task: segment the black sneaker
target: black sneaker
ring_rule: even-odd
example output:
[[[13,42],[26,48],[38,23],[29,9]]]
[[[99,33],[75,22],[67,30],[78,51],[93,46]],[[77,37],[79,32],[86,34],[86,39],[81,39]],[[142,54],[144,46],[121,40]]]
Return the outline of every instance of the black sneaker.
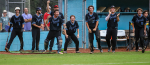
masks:
[[[5,48],[5,51],[8,52],[9,52],[9,50],[6,46]]]
[[[146,48],[142,49],[142,53],[146,52],[145,51],[145,49]]]
[[[111,47],[109,47],[108,50],[109,53],[111,51]]]

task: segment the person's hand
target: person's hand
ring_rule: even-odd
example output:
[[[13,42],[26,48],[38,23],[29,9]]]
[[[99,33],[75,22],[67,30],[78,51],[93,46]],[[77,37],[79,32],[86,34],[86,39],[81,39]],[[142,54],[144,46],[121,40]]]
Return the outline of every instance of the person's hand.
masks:
[[[50,2],[50,0],[48,0],[47,3],[48,5]]]
[[[133,34],[135,31],[135,29],[133,29]]]
[[[120,16],[120,12],[118,15],[117,13],[117,17],[118,17]]]
[[[109,9],[109,14],[111,14],[110,10]]]
[[[89,33],[92,33],[91,29],[88,29]]]
[[[38,26],[38,28],[42,28],[42,26]]]
[[[24,30],[24,28],[22,28],[21,31],[22,33]]]
[[[67,39],[68,37],[67,33],[66,35],[65,35]]]
[[[96,28],[94,28],[93,31],[96,31]]]
[[[77,38],[79,38],[79,34],[78,33]]]

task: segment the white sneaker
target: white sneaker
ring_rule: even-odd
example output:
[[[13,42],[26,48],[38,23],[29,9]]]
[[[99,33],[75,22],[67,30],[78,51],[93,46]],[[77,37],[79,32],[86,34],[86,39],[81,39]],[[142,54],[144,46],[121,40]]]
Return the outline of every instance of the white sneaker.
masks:
[[[61,52],[57,53],[60,54],[64,54]]]

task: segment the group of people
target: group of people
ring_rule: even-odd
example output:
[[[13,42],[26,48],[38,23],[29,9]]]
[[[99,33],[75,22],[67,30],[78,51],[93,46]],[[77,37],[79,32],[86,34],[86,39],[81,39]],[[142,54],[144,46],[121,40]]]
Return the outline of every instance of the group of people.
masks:
[[[54,39],[56,36],[57,40],[58,50],[58,54],[68,53],[67,52],[67,47],[70,40],[71,39],[75,42],[76,46],[76,53],[80,53],[79,50],[79,39],[78,41],[79,35],[79,27],[78,22],[74,19],[77,18],[73,15],[70,16],[70,21],[67,21],[67,23],[64,23],[64,17],[62,13],[60,12],[59,11],[58,5],[56,5],[54,6],[54,10],[52,13],[51,8],[49,5],[50,1],[47,1],[47,5],[46,10],[48,11],[44,14],[44,18],[42,18],[41,14],[42,12],[40,7],[37,7],[36,9],[36,13],[33,17],[32,15],[27,13],[29,9],[25,8],[24,11],[25,13],[21,15],[19,14],[20,12],[20,8],[18,7],[15,8],[15,15],[11,18],[9,23],[8,22],[5,22],[8,17],[6,15],[6,10],[3,11],[4,17],[1,17],[1,18],[0,22],[4,22],[6,23],[2,25],[2,29],[3,29],[4,25],[7,25],[10,23],[8,31],[9,33],[11,28],[13,25],[13,30],[9,41],[5,48],[6,51],[8,52],[14,38],[18,35],[21,44],[20,49],[20,51],[23,51],[23,44],[24,46],[23,39],[23,30],[30,31],[31,29],[30,25],[31,27],[32,25],[32,49],[31,49],[33,53],[35,49],[35,44],[36,46],[36,51],[39,51],[40,30],[40,29],[44,27],[44,30],[50,31],[49,32],[44,42],[44,50],[41,52],[46,52],[48,48],[48,44],[49,45],[49,52],[52,52],[52,48],[54,43]],[[106,39],[108,46],[108,52],[110,52],[111,51],[111,47],[112,45],[112,53],[115,53],[116,43],[117,37],[118,23],[120,19],[119,18],[120,13],[118,14],[115,13],[115,7],[113,4],[110,8],[109,13],[105,19],[107,22],[108,20],[107,26],[107,30]],[[93,47],[94,34],[95,34],[97,42],[98,42],[98,47],[101,53],[103,53],[100,42],[100,32],[98,28],[99,23],[99,19],[98,14],[94,12],[94,6],[89,6],[88,9],[89,12],[87,13],[85,17],[86,23],[87,29],[88,27],[89,39],[90,47],[89,47],[91,51],[90,54],[93,54],[94,50]],[[148,15],[148,11],[144,11],[144,15],[147,15],[145,18],[142,14],[142,9],[138,7],[137,12],[138,14],[134,16],[132,20],[133,32],[135,32],[136,44],[136,51],[138,51],[138,41],[140,37],[140,42],[142,46],[142,51],[144,54],[145,49],[143,45],[143,36],[146,30],[146,22],[149,21]],[[61,32],[63,31],[63,32],[65,36],[65,40],[64,51],[63,53],[61,51],[62,45],[62,41]],[[110,40],[112,36],[112,42],[110,45]],[[73,34],[77,31],[78,34],[77,35]],[[42,21],[44,21],[44,25],[43,25]],[[50,45],[49,44],[49,40],[50,42],[51,40]],[[26,27],[25,24],[28,24]],[[63,26],[63,30],[62,31],[62,26]],[[30,22],[32,23],[29,23]]]

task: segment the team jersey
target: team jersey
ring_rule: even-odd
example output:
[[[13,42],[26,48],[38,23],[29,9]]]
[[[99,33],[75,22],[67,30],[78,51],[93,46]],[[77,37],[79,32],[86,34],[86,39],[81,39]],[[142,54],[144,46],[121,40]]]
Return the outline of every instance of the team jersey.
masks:
[[[66,29],[65,27],[67,34],[74,34],[76,31],[76,29],[79,29],[79,26],[77,21],[74,21],[74,23],[71,23],[71,21],[68,21],[66,24]]]
[[[90,13],[87,13],[85,19],[87,23],[88,21],[89,28],[95,28],[97,20],[98,21],[99,21],[98,14],[94,12],[93,13],[91,16]]]
[[[13,15],[10,21],[10,24],[13,24],[13,29],[17,29],[21,30],[22,29],[22,25],[26,22],[24,22],[24,18],[20,15],[19,16]]]
[[[42,18],[39,14],[39,16],[35,14],[32,19],[32,24],[36,24],[36,25],[41,26],[42,22]],[[40,29],[38,28],[33,25],[32,25],[32,29]]]
[[[50,26],[50,30],[53,31],[61,31],[61,27],[64,22],[60,17],[54,18],[54,16],[50,18],[49,21],[51,23]]]
[[[141,16],[135,15],[132,20],[132,24],[133,22],[134,24],[135,29],[142,28],[144,28],[144,25],[146,25],[146,19],[142,14]]]
[[[107,24],[108,29],[109,28],[118,28],[117,15],[116,13],[112,14],[111,14]]]

